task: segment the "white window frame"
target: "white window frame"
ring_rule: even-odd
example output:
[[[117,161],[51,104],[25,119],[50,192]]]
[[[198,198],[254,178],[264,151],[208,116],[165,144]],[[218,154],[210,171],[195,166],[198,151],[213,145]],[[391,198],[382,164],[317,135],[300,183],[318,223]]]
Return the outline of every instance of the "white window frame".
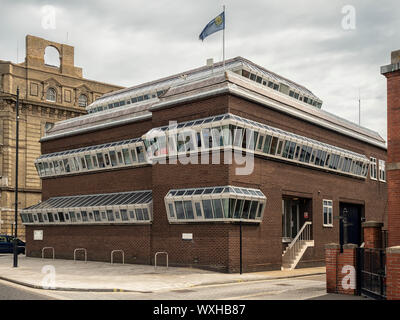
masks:
[[[377,180],[378,171],[377,166],[377,158],[371,157],[370,158],[370,179],[373,180]],[[374,176],[373,174],[374,171]]]
[[[323,204],[322,217],[323,227],[333,227],[333,200],[327,199],[323,199]],[[325,216],[325,208],[327,208],[327,223],[325,223],[324,214]],[[330,220],[330,224],[329,222]],[[326,202],[328,203],[325,203]]]
[[[383,160],[379,159],[379,181],[384,182],[386,182],[386,164],[385,160]]]

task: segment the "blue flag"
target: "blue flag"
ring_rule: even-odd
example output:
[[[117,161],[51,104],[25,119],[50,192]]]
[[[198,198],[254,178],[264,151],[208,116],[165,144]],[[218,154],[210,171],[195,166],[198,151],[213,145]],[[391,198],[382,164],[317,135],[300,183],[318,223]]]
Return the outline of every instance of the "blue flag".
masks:
[[[223,12],[215,18],[210,21],[203,30],[199,36],[199,39],[203,41],[206,37],[218,31],[225,29],[225,12]]]

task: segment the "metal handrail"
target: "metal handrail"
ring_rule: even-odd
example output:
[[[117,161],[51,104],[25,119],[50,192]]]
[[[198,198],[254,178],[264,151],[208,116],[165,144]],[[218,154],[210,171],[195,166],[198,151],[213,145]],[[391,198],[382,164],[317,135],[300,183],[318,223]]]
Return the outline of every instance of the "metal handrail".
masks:
[[[157,267],[157,255],[162,254],[166,254],[166,263],[167,265],[166,266],[168,270],[168,253],[166,252],[156,252],[155,255],[155,271]]]
[[[309,221],[306,221],[296,236],[289,245],[288,247],[289,249],[296,243],[298,239],[302,234],[304,230],[307,226],[307,225],[311,225],[313,223]],[[307,235],[309,236],[309,232]]]
[[[85,263],[87,263],[87,249],[83,248],[78,248],[74,249],[74,262],[76,262],[76,252],[79,251],[84,251],[85,255]]]
[[[283,262],[292,261],[294,260],[299,250],[305,241],[307,241],[311,240],[311,228],[312,222],[308,221],[304,223],[304,224],[296,236],[293,240],[289,245],[286,251],[283,256]]]
[[[124,264],[124,251],[122,250],[112,250],[111,253],[111,264],[113,264],[113,257],[114,253],[119,252],[123,253],[122,254],[122,264]]]
[[[43,247],[42,250],[42,259],[44,259],[44,250],[48,249],[52,249],[53,257],[52,259],[54,260],[55,256],[55,252],[54,247]]]

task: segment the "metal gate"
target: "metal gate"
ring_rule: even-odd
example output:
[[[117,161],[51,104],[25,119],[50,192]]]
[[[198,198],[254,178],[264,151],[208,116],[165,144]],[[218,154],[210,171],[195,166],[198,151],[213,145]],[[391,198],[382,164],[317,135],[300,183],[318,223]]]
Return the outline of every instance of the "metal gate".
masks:
[[[359,295],[364,295],[378,300],[386,299],[386,254],[385,249],[381,249],[357,248],[357,290]]]

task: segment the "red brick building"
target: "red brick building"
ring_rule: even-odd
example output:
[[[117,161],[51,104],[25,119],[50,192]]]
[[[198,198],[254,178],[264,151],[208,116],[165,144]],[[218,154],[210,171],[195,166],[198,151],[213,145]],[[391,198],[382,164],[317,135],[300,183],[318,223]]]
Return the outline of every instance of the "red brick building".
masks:
[[[36,167],[42,179],[43,191],[42,202],[22,211],[21,217],[26,227],[27,255],[39,257],[43,247],[54,247],[56,258],[72,259],[75,248],[87,248],[88,260],[109,261],[111,250],[124,250],[126,262],[153,264],[155,252],[168,251],[170,265],[192,266],[229,272],[238,272],[242,263],[243,272],[324,264],[324,245],[333,242],[362,244],[361,221],[368,220],[385,221],[387,194],[385,163],[386,159],[385,141],[375,132],[338,117],[321,109],[322,101],[306,88],[240,57],[227,61],[225,71],[220,63],[126,89],[105,96],[88,106],[88,115],[57,123],[41,140],[42,156],[36,160]]]
[[[399,110],[400,104],[400,50],[391,53],[391,64],[381,68],[381,72],[387,79],[387,102],[388,148],[388,162],[387,166],[388,184],[388,219],[389,246],[400,246],[400,240],[400,161],[400,114]]]

